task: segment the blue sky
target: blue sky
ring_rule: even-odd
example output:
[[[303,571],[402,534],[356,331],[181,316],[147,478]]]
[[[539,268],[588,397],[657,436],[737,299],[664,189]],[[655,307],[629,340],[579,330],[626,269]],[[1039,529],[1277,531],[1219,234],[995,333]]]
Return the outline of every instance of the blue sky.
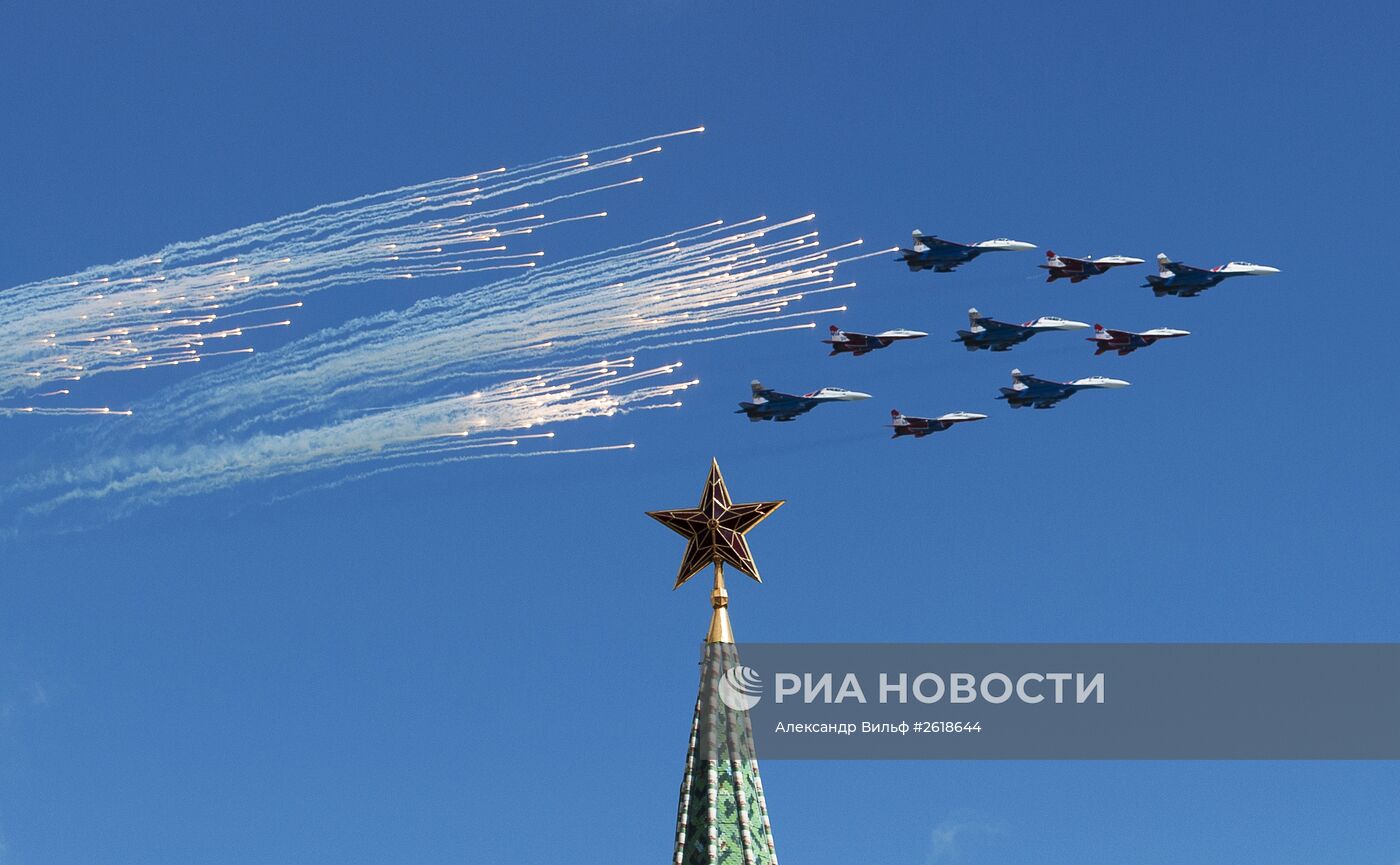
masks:
[[[704,123],[647,169],[647,184],[609,197],[610,219],[561,231],[544,246],[558,257],[712,219],[817,212],[824,238],[899,244],[913,227],[967,241],[1008,234],[1068,254],[1168,254],[1205,266],[1243,258],[1283,267],[1279,277],[1234,280],[1196,300],[1153,299],[1135,269],[1074,286],[1042,284],[1036,253],[990,256],[948,277],[863,261],[842,326],[922,328],[934,337],[861,359],[827,358],[813,331],[693,347],[677,354],[702,381],[681,409],[561,428],[574,444],[637,441],[635,451],[406,471],[273,503],[306,479],[285,479],[196,498],[68,535],[29,531],[4,541],[0,655],[0,863],[256,863],[637,862],[668,857],[706,605],[703,587],[669,591],[681,544],[641,512],[693,503],[714,454],[738,499],[785,497],[790,503],[751,536],[767,584],[732,588],[739,638],[768,641],[1393,641],[1399,599],[1394,401],[1386,398],[1396,175],[1395,9],[1385,4],[1000,5],[988,10],[890,5],[535,4],[408,3],[4,5],[0,10],[0,284],[15,284],[137,254],[324,201]],[[1400,768],[1384,763],[770,763],[763,770],[781,857],[802,863],[1375,863],[1400,862]],[[1124,358],[1096,357],[1077,335],[1045,335],[1007,355],[970,354],[947,342],[970,306],[1013,321],[1048,314],[1130,328],[1185,327],[1193,336]],[[109,419],[5,419],[5,472],[100,453]],[[752,377],[798,392],[829,384],[875,393],[869,403],[825,408],[791,425],[751,425],[730,413]],[[1079,396],[1052,412],[1014,412],[992,399],[1013,365],[1051,378],[1114,373],[1134,387]],[[885,438],[889,407],[916,414],[985,410],[990,420],[918,442]],[[393,304],[384,288],[339,292],[327,320]],[[116,400],[161,383],[104,382]]]

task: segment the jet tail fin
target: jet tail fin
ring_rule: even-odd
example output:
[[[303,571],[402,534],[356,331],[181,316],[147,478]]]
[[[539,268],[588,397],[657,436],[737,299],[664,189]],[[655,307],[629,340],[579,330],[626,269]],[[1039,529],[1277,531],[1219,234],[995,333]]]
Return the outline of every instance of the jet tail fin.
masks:
[[[1111,350],[1107,343],[1111,340],[1111,337],[1100,323],[1094,323],[1094,334],[1087,340],[1096,344],[1095,357]]]
[[[979,333],[985,330],[985,327],[980,323],[987,318],[981,314],[975,307],[968,309],[968,316],[971,332],[975,333]]]
[[[892,437],[896,438],[908,432],[909,423],[906,418],[902,415],[898,409],[891,409],[891,423],[890,425],[893,429]]]
[[[923,238],[924,236],[920,229],[915,229],[912,233],[915,252],[922,252],[927,251],[929,247],[924,243]]]
[[[1173,271],[1166,266],[1170,261],[1169,257],[1164,253],[1159,253],[1156,258],[1159,268],[1158,278],[1166,279],[1174,276]]]

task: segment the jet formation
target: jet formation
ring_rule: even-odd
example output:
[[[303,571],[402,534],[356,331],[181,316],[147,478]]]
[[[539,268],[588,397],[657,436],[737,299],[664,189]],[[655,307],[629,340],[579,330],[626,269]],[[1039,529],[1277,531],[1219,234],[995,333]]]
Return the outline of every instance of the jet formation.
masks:
[[[1088,323],[1047,315],[1021,323],[1004,322],[983,314],[975,307],[968,310],[968,328],[957,330],[955,339],[969,351],[1005,352],[1041,333],[1089,329]],[[1037,248],[1032,244],[1003,237],[971,244],[951,241],[914,230],[912,249],[899,249],[899,259],[912,272],[948,273],[988,252],[1024,251]],[[1193,297],[1233,276],[1258,276],[1280,273],[1276,267],[1237,261],[1207,269],[1183,264],[1158,254],[1158,275],[1145,277],[1155,296]],[[1083,390],[1119,389],[1131,386],[1125,379],[1096,375],[1065,381],[1046,379],[1013,368],[1011,387],[1001,387],[996,398],[1014,408],[1050,409]],[[754,380],[751,400],[740,402],[738,411],[753,421],[791,421],[825,403],[867,400],[871,394],[832,386],[799,395],[772,390]],[[1145,259],[1122,255],[1074,258],[1050,251],[1038,267],[1047,271],[1046,284],[1063,279],[1073,285],[1116,268],[1146,264]],[[829,356],[848,354],[858,358],[897,343],[929,336],[925,331],[899,328],[867,333],[843,330],[832,324],[824,344],[830,346]],[[1110,352],[1123,357],[1162,340],[1190,336],[1189,330],[1164,326],[1139,332],[1109,328],[1096,323],[1088,340],[1094,345],[1096,357]],[[967,411],[955,411],[929,417],[906,415],[897,410],[890,411],[892,438],[922,438],[961,423],[988,419],[988,415]]]

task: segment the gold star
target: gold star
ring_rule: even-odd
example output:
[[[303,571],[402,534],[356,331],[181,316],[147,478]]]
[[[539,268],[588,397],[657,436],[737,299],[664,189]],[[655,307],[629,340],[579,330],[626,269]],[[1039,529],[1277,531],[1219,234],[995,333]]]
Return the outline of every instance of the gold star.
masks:
[[[761,583],[757,567],[745,537],[746,533],[782,505],[784,501],[733,504],[716,461],[712,459],[712,464],[698,508],[647,512],[650,516],[688,539],[688,543],[675,585],[679,587],[697,573],[713,563],[724,562]]]

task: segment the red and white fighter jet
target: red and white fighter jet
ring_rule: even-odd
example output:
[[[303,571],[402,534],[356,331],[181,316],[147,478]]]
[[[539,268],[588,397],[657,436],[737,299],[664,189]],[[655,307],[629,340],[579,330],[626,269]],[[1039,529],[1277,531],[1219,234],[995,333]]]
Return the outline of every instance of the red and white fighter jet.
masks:
[[[1144,259],[1118,255],[1106,256],[1095,259],[1091,257],[1078,258],[1059,256],[1053,251],[1046,251],[1046,262],[1038,266],[1050,271],[1045,282],[1049,283],[1061,278],[1068,278],[1072,284],[1078,283],[1092,276],[1104,273],[1113,267],[1143,264]]]
[[[875,334],[867,334],[841,330],[836,325],[830,325],[830,338],[821,342],[832,346],[830,356],[846,353],[861,356],[877,349],[884,348],[899,340],[914,339],[926,337],[927,333],[905,329],[894,329]]]
[[[896,409],[891,411],[893,434],[892,438],[907,436],[921,438],[932,433],[947,430],[957,423],[974,421],[986,419],[988,415],[963,411],[947,413],[936,418],[929,418],[905,416]]]
[[[1147,347],[1162,339],[1182,337],[1190,335],[1190,331],[1168,328],[1157,328],[1139,333],[1128,331],[1104,328],[1101,324],[1094,324],[1094,336],[1087,339],[1096,345],[1095,356],[1114,350],[1121,356],[1128,354],[1138,349]]]

